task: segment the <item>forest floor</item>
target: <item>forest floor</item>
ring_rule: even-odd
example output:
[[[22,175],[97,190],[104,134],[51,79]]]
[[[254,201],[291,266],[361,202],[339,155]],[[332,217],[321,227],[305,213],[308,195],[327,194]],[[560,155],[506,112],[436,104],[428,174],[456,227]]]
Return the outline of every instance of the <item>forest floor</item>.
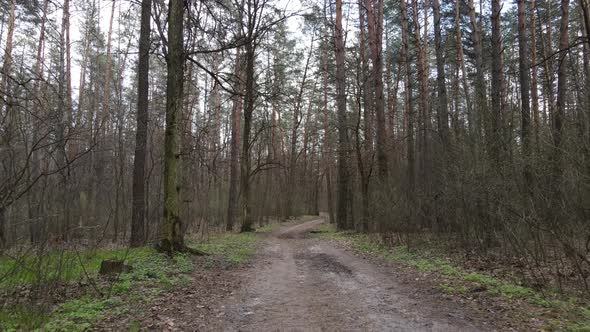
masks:
[[[429,297],[418,296],[412,285],[398,283],[398,277],[389,269],[376,265],[335,246],[324,239],[310,237],[310,232],[319,226],[324,220],[314,220],[297,225],[284,227],[272,233],[266,240],[254,263],[254,268],[241,272],[241,278],[245,283],[244,287],[226,301],[224,314],[220,326],[225,330],[248,331],[340,331],[348,330],[375,331],[413,331],[426,330],[449,331],[473,331],[488,330],[489,324],[463,308],[448,301],[439,301]]]
[[[97,325],[98,329],[113,328],[132,319],[141,329],[165,330],[252,331],[479,331],[585,330],[584,315],[566,319],[565,311],[572,311],[570,307],[558,307],[536,304],[539,300],[524,287],[501,282],[481,274],[464,272],[459,269],[437,260],[427,260],[404,254],[393,255],[374,244],[348,235],[335,232],[331,226],[319,220],[285,223],[257,234],[259,243],[251,258],[231,267],[224,266],[223,260],[212,263],[205,269],[196,268],[194,282],[170,292],[150,303],[143,316],[114,317]]]
[[[50,306],[49,313],[37,314],[21,300],[30,288],[22,285],[0,292],[0,330],[86,331],[135,331],[142,330],[167,331],[504,331],[558,330],[577,331],[590,331],[590,310],[580,302],[543,295],[523,286],[459,266],[446,259],[410,253],[404,248],[386,248],[362,234],[337,232],[321,219],[308,219],[268,225],[253,233],[212,235],[208,240],[193,240],[188,243],[210,255],[193,257],[180,255],[171,260],[145,247],[124,254],[134,267],[133,271],[110,280],[94,278],[94,288],[73,278],[64,288],[69,293]],[[96,276],[99,259],[87,264],[89,276]],[[117,251],[104,251],[99,257],[123,253]],[[92,288],[101,290],[98,295]]]

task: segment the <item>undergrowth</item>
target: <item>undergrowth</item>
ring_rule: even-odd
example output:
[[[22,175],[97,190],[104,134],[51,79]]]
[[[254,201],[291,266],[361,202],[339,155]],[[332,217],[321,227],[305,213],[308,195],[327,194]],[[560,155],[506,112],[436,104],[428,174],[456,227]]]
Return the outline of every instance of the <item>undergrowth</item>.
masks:
[[[256,233],[270,233],[274,231],[280,227],[280,223],[275,222],[273,223],[268,223],[256,229]]]
[[[28,254],[14,255],[18,257],[0,256],[0,288],[11,288],[18,285],[23,285],[39,283],[40,284],[45,284],[57,281],[64,282],[78,281],[86,278],[86,274],[92,277],[98,272],[101,262],[106,259],[125,259],[132,263],[138,260],[145,260],[145,258],[153,254],[152,248],[140,248],[124,249],[101,249],[95,250],[77,251],[73,249],[65,250],[55,250],[45,253],[36,253],[32,252]]]
[[[368,235],[349,231],[341,232],[336,231],[333,225],[323,224],[316,228],[313,236],[348,242],[357,250],[363,253],[378,256],[388,260],[405,264],[420,271],[437,273],[449,281],[442,283],[438,286],[444,293],[456,295],[463,295],[472,291],[485,292],[490,296],[498,297],[506,301],[524,301],[534,306],[548,310],[553,313],[553,317],[546,317],[546,323],[544,328],[551,330],[580,331],[590,331],[590,308],[585,307],[585,303],[581,299],[575,298],[565,298],[557,293],[545,294],[519,284],[498,279],[484,273],[469,271],[461,267],[455,266],[448,261],[431,252],[416,250],[409,251],[405,246],[390,248],[373,239]]]
[[[244,262],[254,254],[259,237],[254,233],[229,233],[225,234],[222,234],[211,237],[207,242],[195,243],[191,243],[195,248],[212,256],[211,259],[220,257],[233,264],[239,264]]]
[[[137,304],[148,303],[164,291],[173,287],[187,285],[192,279],[190,273],[194,268],[193,260],[186,254],[176,254],[172,259],[150,247],[128,249],[106,249],[79,251],[71,250],[54,251],[40,254],[22,255],[18,259],[0,255],[0,290],[7,294],[17,286],[26,289],[37,285],[45,287],[58,284],[62,287],[80,287],[80,294],[57,305],[12,304],[0,307],[0,331],[81,331],[86,330],[102,318],[108,316],[117,316],[135,308]],[[216,257],[229,262],[233,265],[245,262],[254,253],[259,236],[254,233],[235,234],[231,233],[214,236],[208,242],[188,241],[197,249],[209,254],[207,258]],[[133,267],[130,272],[121,274],[108,281],[97,276],[101,263],[104,259],[116,259],[125,260]],[[268,224],[257,232],[271,232],[280,224]],[[77,284],[94,285],[81,287]],[[128,328],[133,329],[136,323]]]
[[[83,289],[80,296],[69,299],[62,303],[52,307],[43,307],[30,304],[21,304],[9,306],[0,309],[0,331],[81,331],[86,330],[103,317],[110,315],[120,315],[136,304],[142,302],[146,303],[165,290],[173,286],[186,284],[191,280],[189,274],[193,268],[192,260],[187,255],[177,254],[171,259],[151,248],[146,247],[134,249],[101,250],[83,253],[77,264],[72,264],[62,280],[69,281],[72,288],[77,286],[72,281],[81,280],[87,274],[98,289],[87,288]],[[98,272],[102,259],[126,259],[133,268],[131,272],[122,274],[110,282],[98,278]],[[29,265],[35,260],[23,260],[24,264],[16,270],[14,274],[5,280],[2,286],[26,284],[39,281],[30,274]],[[46,266],[51,267],[57,260],[51,257]],[[75,253],[68,252],[60,255],[69,257]],[[2,270],[7,271],[6,266],[2,265]],[[12,261],[3,258],[4,263]]]

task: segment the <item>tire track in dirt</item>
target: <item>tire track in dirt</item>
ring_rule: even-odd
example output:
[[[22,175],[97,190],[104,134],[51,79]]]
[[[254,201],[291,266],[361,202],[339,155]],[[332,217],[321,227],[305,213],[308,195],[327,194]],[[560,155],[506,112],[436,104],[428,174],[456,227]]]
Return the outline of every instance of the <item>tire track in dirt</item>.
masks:
[[[424,299],[413,299],[408,296],[408,286],[397,284],[394,275],[357,257],[351,255],[321,240],[305,237],[310,230],[324,221],[314,220],[302,224],[283,228],[275,232],[267,239],[252,268],[243,272],[244,287],[225,305],[224,330],[231,331],[481,331],[487,328],[473,326],[465,317],[465,313],[455,306],[444,307]]]

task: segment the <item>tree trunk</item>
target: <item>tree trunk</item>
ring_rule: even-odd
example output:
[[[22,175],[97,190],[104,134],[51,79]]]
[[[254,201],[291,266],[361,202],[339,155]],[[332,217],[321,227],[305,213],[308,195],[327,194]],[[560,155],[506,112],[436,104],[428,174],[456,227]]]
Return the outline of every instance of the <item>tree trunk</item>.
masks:
[[[410,88],[410,70],[408,56],[409,45],[408,42],[409,33],[408,28],[408,18],[406,0],[400,1],[401,15],[402,39],[402,44],[400,54],[400,60],[403,64],[404,76],[404,120],[405,134],[407,142],[406,150],[408,163],[408,188],[407,193],[411,202],[413,199],[413,194],[415,190],[415,166],[414,143],[414,134],[413,113],[411,105]]]
[[[438,98],[437,103],[438,129],[441,140],[443,146],[443,150],[448,148],[449,141],[448,138],[448,105],[446,84],[445,71],[445,63],[443,46],[442,42],[441,25],[440,0],[433,0],[432,4],[434,20],[435,44],[436,61],[437,71],[437,84]]]
[[[67,196],[70,191],[68,181],[69,173],[66,167],[68,162],[67,153],[68,144],[67,131],[71,122],[71,98],[70,61],[68,58],[69,48],[69,0],[65,0],[63,5],[62,22],[60,37],[59,54],[59,73],[58,96],[58,112],[60,112],[58,120],[56,124],[56,140],[58,143],[58,149],[57,167],[62,169],[60,172],[61,176],[58,183],[59,191],[58,196],[59,204],[61,205],[63,218],[60,224],[62,228],[61,235],[63,240],[67,240],[70,236],[70,220],[69,216],[70,210],[67,205],[69,200]]]
[[[70,0],[64,0],[63,9],[63,22],[62,33],[64,34],[65,42],[65,105],[66,119],[69,127],[71,123],[73,118],[72,101],[72,94],[71,71],[71,63],[70,30]]]
[[[388,174],[388,161],[386,149],[387,145],[386,141],[384,105],[383,63],[382,58],[382,41],[383,19],[383,0],[365,0],[365,5],[367,13],[369,41],[369,47],[371,51],[372,69],[372,77],[374,93],[374,106],[376,118],[377,138],[376,142],[378,174],[381,181],[386,181]]]
[[[488,142],[491,159],[496,163],[500,163],[500,152],[503,146],[503,137],[501,132],[502,128],[503,100],[504,74],[503,76],[502,45],[502,40],[500,18],[502,5],[500,0],[492,0],[491,18],[492,26],[492,41],[491,39],[492,54],[491,107],[491,128]]]
[[[103,133],[106,132],[106,128],[107,122],[109,118],[110,112],[110,85],[111,61],[112,37],[113,23],[115,8],[116,1],[112,0],[112,5],[110,18],[109,29],[107,37],[107,50],[105,62],[105,81],[104,85],[103,98],[101,126],[104,127],[100,129]]]
[[[539,135],[540,130],[539,111],[538,81],[537,68],[537,52],[536,31],[535,8],[535,0],[531,0],[529,9],[530,13],[530,28],[529,32],[531,40],[531,65],[532,63],[531,81],[532,89],[531,87],[532,97],[532,107],[534,139],[534,147],[537,152],[540,146]]]
[[[369,188],[370,166],[373,160],[373,147],[374,141],[373,132],[373,128],[375,124],[373,118],[373,111],[376,102],[374,93],[375,89],[374,83],[375,81],[369,74],[369,66],[368,61],[369,55],[367,49],[367,40],[365,28],[365,13],[372,16],[371,12],[371,8],[366,6],[371,6],[370,0],[363,2],[362,0],[358,2],[359,14],[359,50],[360,66],[358,69],[357,79],[360,92],[360,96],[357,95],[358,113],[356,131],[355,129],[356,139],[357,165],[361,184],[362,208],[360,230],[364,232],[368,231],[369,217]],[[364,141],[361,149],[360,126],[361,113],[364,120],[363,127],[364,137]],[[374,26],[369,28],[370,33],[374,33]],[[374,19],[369,19],[370,24],[374,24]],[[370,77],[373,84],[367,84]],[[371,35],[368,39],[372,39]]]
[[[559,65],[558,72],[557,108],[554,116],[553,123],[554,153],[554,194],[558,200],[561,195],[561,177],[563,172],[562,167],[562,129],[567,101],[567,92],[568,88],[567,84],[567,64],[568,56],[566,50],[569,46],[569,0],[561,0],[561,10],[560,31],[559,46],[560,52],[558,56],[558,61]]]
[[[474,121],[474,130],[475,132],[473,146],[478,146],[480,137],[481,137],[482,121],[486,117],[488,106],[488,102],[486,92],[486,87],[484,78],[483,57],[481,34],[480,27],[476,21],[474,1],[472,0],[468,0],[470,24],[472,32],[472,36],[474,44],[476,74],[475,85],[475,105],[477,108],[476,113],[472,117]]]
[[[589,47],[590,45],[590,5],[588,1],[589,0],[579,0],[580,5],[582,9],[582,15],[584,24],[583,24],[585,31],[586,41]],[[534,3],[534,0],[532,0],[532,3]]]
[[[90,48],[90,36],[87,30],[85,37],[85,43],[82,58],[82,62],[80,66],[80,77],[78,95],[78,111],[76,115],[75,125],[77,129],[82,123],[82,117],[83,101],[85,89],[86,72],[87,70],[88,56]]]
[[[151,7],[151,0],[142,0],[141,9],[141,22],[139,42],[138,77],[138,86],[136,143],[134,157],[133,180],[132,216],[130,246],[135,247],[144,245],[146,240],[145,227],[146,205],[146,194],[145,190],[146,176],[146,154],[149,112],[148,113],[149,99],[149,66]]]
[[[421,182],[425,191],[429,193],[430,189],[429,146],[429,138],[430,118],[429,113],[430,105],[429,101],[428,82],[427,51],[427,34],[424,35],[424,41],[422,38],[419,23],[418,9],[417,0],[412,0],[414,28],[414,39],[417,52],[417,71],[419,83],[419,98],[418,102],[420,119],[421,119],[420,128],[420,136],[419,147],[421,146],[420,162],[419,162]]]
[[[43,80],[43,67],[44,59],[43,52],[45,40],[45,31],[47,18],[48,0],[44,0],[43,9],[43,15],[41,23],[41,27],[37,49],[35,68],[35,73],[37,80],[34,86],[34,91],[36,100],[33,107],[33,114],[40,117],[40,106],[42,102],[41,89],[41,83]],[[32,244],[39,244],[43,233],[41,230],[42,224],[41,220],[45,217],[45,213],[41,209],[43,205],[41,201],[42,197],[39,191],[35,191],[29,194],[29,205],[30,231],[30,240]],[[31,169],[31,180],[37,179],[40,175],[40,166],[42,157],[40,151],[35,151],[32,156]],[[37,144],[40,139],[41,135],[39,126],[36,126],[33,132],[33,144]]]
[[[326,182],[327,202],[328,206],[329,222],[333,223],[336,221],[333,201],[332,178],[332,156],[331,133],[329,129],[330,119],[329,120],[328,101],[328,61],[327,46],[322,47],[322,48],[322,79],[323,101],[323,114],[324,144],[323,151],[324,149],[323,157]]]
[[[13,38],[15,27],[15,12],[16,0],[10,0],[10,7],[6,40],[4,47],[4,51],[2,71],[0,73],[0,112],[5,106],[9,106],[4,104],[9,98],[9,82],[8,78],[12,69],[12,52]],[[6,134],[10,137],[11,133],[8,129]],[[8,125],[10,126],[10,122]]]
[[[336,16],[334,36],[335,40],[336,78],[336,95],[338,132],[339,136],[338,143],[338,163],[337,186],[337,213],[336,220],[338,229],[350,229],[351,227],[348,222],[349,187],[348,152],[349,147],[348,136],[348,126],[346,110],[346,75],[344,47],[344,40],[342,24],[342,0],[336,0]]]
[[[543,34],[543,24],[540,25],[541,31],[541,36],[540,40],[541,44],[541,49],[544,58],[543,65],[544,83],[543,89],[545,93],[545,97],[544,100],[547,106],[550,120],[552,122],[555,113],[556,105],[555,106],[554,79],[553,53],[552,40],[552,25],[548,24],[546,27],[546,32]],[[539,16],[539,21],[542,22],[545,20],[550,21],[552,16],[551,11],[551,7],[552,1],[545,1],[546,16],[544,20]],[[553,129],[552,125],[549,126]]]
[[[242,145],[240,171],[241,215],[241,232],[248,232],[253,231],[251,214],[250,197],[250,174],[251,170],[250,159],[250,136],[255,99],[254,94],[254,90],[255,70],[254,66],[255,62],[255,48],[254,43],[251,39],[245,46],[246,67],[244,114],[244,120]]]
[[[359,0],[358,4],[359,10],[359,48],[360,66],[361,64],[359,75],[360,84],[359,84],[362,94],[362,100],[364,123],[364,148],[366,156],[373,156],[373,143],[374,139],[373,134],[373,114],[374,102],[371,85],[367,84],[368,80],[369,69],[368,58],[369,56],[366,43],[367,40],[365,28],[365,20],[364,9],[367,4],[363,4],[363,0]]]
[[[179,196],[180,186],[178,182],[178,163],[180,156],[180,137],[179,128],[182,109],[185,54],[183,44],[183,34],[184,4],[182,0],[170,0],[169,4],[168,25],[168,53],[166,57],[167,68],[166,109],[166,122],[164,156],[164,200],[163,217],[160,229],[159,249],[170,254],[175,251],[186,251],[182,223],[179,214]]]
[[[467,117],[469,132],[473,136],[475,126],[474,125],[474,119],[473,108],[468,84],[467,79],[467,74],[465,66],[463,45],[462,41],[463,39],[460,24],[460,1],[456,1],[455,12],[456,45],[457,51],[457,64],[461,71],[461,77],[465,98],[467,109]]]
[[[229,192],[228,211],[226,229],[228,231],[232,231],[235,223],[235,219],[238,214],[239,200],[239,173],[240,169],[239,160],[240,131],[241,127],[241,111],[243,106],[242,101],[242,95],[243,91],[242,86],[242,81],[243,77],[242,72],[242,65],[240,53],[240,49],[238,47],[236,54],[234,74],[237,78],[237,82],[235,88],[237,94],[233,96],[233,104],[231,114],[231,133],[230,156],[230,183]]]
[[[525,186],[530,189],[532,178],[530,167],[531,158],[530,129],[530,99],[529,95],[530,89],[530,80],[528,51],[527,38],[525,4],[525,0],[518,0],[518,33],[519,55],[520,86],[521,94],[521,136],[523,149],[524,167],[523,172],[525,180]]]

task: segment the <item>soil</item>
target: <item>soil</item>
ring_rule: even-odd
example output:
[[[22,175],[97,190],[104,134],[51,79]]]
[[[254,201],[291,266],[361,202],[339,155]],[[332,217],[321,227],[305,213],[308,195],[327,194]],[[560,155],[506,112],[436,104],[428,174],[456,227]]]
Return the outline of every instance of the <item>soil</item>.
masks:
[[[192,284],[165,293],[137,317],[120,317],[102,322],[100,329],[115,329],[136,320],[143,329],[154,330],[245,331],[477,331],[505,330],[507,325],[500,325],[489,312],[483,312],[443,296],[434,287],[424,288],[424,281],[407,282],[413,278],[412,271],[401,272],[385,265],[377,264],[327,240],[310,237],[309,232],[324,220],[314,220],[295,225],[287,224],[263,239],[263,244],[250,265],[228,270],[196,268]]]

